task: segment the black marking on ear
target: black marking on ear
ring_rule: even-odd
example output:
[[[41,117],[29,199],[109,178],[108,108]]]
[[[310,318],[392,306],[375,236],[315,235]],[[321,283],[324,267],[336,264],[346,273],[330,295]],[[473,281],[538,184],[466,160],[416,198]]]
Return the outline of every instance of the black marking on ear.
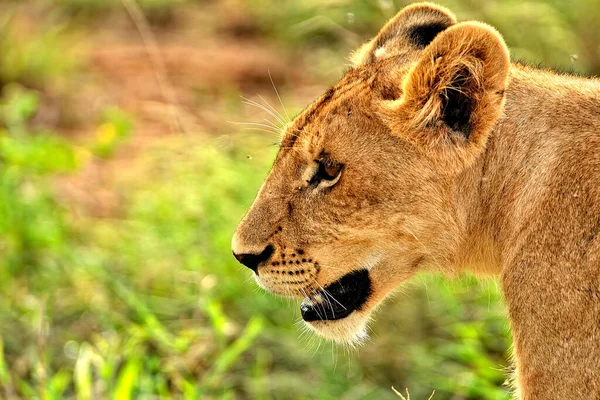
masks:
[[[453,130],[462,134],[468,140],[472,131],[471,115],[475,106],[475,100],[468,94],[469,92],[467,85],[470,78],[468,71],[464,70],[457,73],[452,80],[452,84],[448,87],[440,94],[441,98],[442,116],[443,121]]]
[[[413,26],[409,28],[407,33],[408,37],[412,44],[421,49],[429,45],[439,33],[443,31],[449,27],[449,25],[441,22],[433,22],[428,24],[422,25]]]

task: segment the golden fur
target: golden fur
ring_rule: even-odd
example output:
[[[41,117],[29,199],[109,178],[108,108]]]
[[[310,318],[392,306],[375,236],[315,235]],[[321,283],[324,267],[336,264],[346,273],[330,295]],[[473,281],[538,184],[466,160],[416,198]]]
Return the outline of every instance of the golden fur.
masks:
[[[342,320],[309,322],[309,326],[327,338],[343,341],[361,340],[371,314],[387,295],[418,271],[435,270],[450,274],[462,271],[500,275],[513,333],[519,397],[523,399],[600,399],[600,82],[538,70],[510,63],[504,40],[493,28],[477,22],[458,22],[446,8],[420,2],[403,10],[385,25],[379,35],[354,53],[354,67],[334,87],[299,115],[287,130],[273,168],[232,240],[234,254],[257,254],[272,245],[268,260],[258,266],[257,282],[276,294],[305,297],[355,269],[368,269],[373,288],[366,304]],[[316,170],[324,163],[342,168],[335,181],[311,182]]]

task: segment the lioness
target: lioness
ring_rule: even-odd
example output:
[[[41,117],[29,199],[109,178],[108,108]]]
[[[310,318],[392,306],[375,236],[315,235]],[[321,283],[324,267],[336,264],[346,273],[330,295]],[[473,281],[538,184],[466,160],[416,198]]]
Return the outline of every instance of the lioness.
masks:
[[[254,271],[259,285],[278,295],[305,297],[300,309],[307,324],[324,337],[340,341],[361,341],[373,310],[400,284],[422,270],[436,270],[451,274],[462,271],[500,275],[513,331],[518,391],[521,399],[600,399],[600,81],[567,76],[511,63],[505,42],[494,28],[478,22],[457,23],[453,13],[435,4],[419,3],[403,9],[370,41],[353,54],[354,66],[336,85],[295,118],[287,130],[272,169],[231,241],[235,258]]]

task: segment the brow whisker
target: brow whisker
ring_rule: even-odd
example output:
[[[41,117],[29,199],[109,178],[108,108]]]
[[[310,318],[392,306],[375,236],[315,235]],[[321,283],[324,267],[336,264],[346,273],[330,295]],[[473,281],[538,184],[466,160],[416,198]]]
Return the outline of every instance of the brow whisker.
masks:
[[[263,118],[263,120],[273,127],[279,131],[281,131],[281,127],[277,125],[267,118]]]
[[[265,112],[266,112],[277,120],[279,129],[285,129],[285,126],[283,122],[276,115],[272,113],[272,111],[268,109],[264,106],[260,104],[256,103],[252,103],[247,101],[242,101],[242,103],[248,105],[259,108],[260,109]]]
[[[242,95],[243,96],[239,96],[243,99],[242,103],[245,104],[249,105],[254,106],[266,112],[272,116],[280,123],[282,128],[286,128],[284,127],[288,124],[287,123],[280,114],[277,113],[266,107],[262,104],[257,102]]]
[[[270,125],[256,122],[242,122],[230,121],[226,121],[229,123],[239,125],[247,125],[258,126],[269,129],[271,132],[275,133],[279,133],[279,131],[274,127]]]
[[[285,120],[287,119],[273,106],[265,99],[259,94],[256,95],[272,110],[279,116],[282,121],[287,124],[288,121],[289,123],[289,119]]]
[[[259,128],[245,127],[242,129],[246,130],[257,131],[268,133],[271,134],[275,134],[275,132],[268,130],[267,130],[263,128]]]
[[[284,111],[288,121],[290,121],[290,119],[286,109],[283,103],[275,84],[274,83],[270,70],[268,70],[269,77],[276,94]]]

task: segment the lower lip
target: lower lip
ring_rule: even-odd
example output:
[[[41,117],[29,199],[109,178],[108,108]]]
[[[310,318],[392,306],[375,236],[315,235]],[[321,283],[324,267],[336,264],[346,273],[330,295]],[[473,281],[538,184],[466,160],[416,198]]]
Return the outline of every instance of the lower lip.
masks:
[[[365,304],[372,292],[371,281],[369,276],[369,272],[365,269],[357,270],[345,275],[336,281],[327,286],[324,291],[319,292],[320,297],[324,300],[318,303],[306,299],[302,302],[301,309],[303,320],[307,322],[343,319],[348,316],[353,312],[360,309]]]

